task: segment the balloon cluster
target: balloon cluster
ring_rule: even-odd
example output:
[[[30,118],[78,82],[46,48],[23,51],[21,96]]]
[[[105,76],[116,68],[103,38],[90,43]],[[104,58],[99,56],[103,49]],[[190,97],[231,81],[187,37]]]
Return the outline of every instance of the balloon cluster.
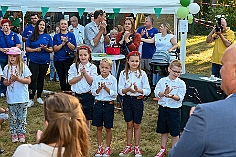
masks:
[[[191,14],[197,14],[199,12],[200,8],[200,6],[196,3],[191,3],[191,0],[180,0],[181,7],[179,9],[178,7],[177,14],[178,18],[183,19],[188,17],[188,22],[190,25],[193,21],[193,15]]]

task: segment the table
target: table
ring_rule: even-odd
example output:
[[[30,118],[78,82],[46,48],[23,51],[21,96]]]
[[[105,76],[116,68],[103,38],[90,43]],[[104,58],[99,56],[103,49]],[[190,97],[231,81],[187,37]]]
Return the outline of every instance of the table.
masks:
[[[201,100],[203,103],[210,102],[222,99],[222,98],[224,95],[224,93],[220,88],[221,81],[209,81],[201,79],[199,78],[202,77],[207,77],[198,74],[194,74],[186,73],[187,74],[182,74],[180,77],[186,84],[187,89],[190,86],[194,87],[198,90],[199,96]]]
[[[117,61],[115,73],[115,77],[117,78],[119,68],[120,64],[120,60],[125,58],[125,55],[119,54],[121,55],[108,55],[104,53],[92,53],[92,60],[95,61],[99,61],[103,59],[103,58],[107,58],[113,61]]]

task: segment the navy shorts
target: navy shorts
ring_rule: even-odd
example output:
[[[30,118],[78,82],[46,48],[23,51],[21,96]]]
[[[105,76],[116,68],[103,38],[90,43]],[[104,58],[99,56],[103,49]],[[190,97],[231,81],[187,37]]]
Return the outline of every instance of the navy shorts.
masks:
[[[157,123],[157,127],[156,132],[159,133],[163,134],[164,133],[170,133],[171,136],[175,137],[180,135],[180,128],[181,112],[181,108],[172,108],[164,107],[160,105],[159,106],[159,110],[158,108],[159,113]]]
[[[143,115],[144,107],[143,99],[137,99],[137,97],[135,96],[124,96],[123,99],[123,107],[124,119],[127,123],[128,122],[132,121],[137,124],[141,124],[142,119]]]
[[[83,112],[87,120],[92,120],[93,113],[94,97],[93,95],[88,92],[88,93],[79,94],[75,94],[75,95],[79,100],[82,106],[83,110]]]
[[[92,125],[94,126],[101,127],[99,126],[104,126],[106,128],[113,128],[114,114],[114,103],[110,104],[109,103],[108,101],[98,101],[96,102],[95,102],[93,110],[94,110],[93,115]]]

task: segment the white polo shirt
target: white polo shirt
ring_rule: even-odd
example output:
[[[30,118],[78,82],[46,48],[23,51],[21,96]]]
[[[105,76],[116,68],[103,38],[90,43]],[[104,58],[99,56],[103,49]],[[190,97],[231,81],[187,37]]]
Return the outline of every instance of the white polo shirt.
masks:
[[[77,93],[78,94],[86,93],[90,91],[91,91],[91,87],[86,80],[84,76],[80,81],[72,85],[71,84],[71,89],[72,91]],[[75,65],[75,63],[73,63],[70,67],[70,68],[68,72],[68,79],[69,81],[74,78],[80,76],[81,74],[80,70],[83,66],[82,64],[79,64],[78,68],[78,72]],[[93,63],[92,65],[89,61],[86,65],[84,65],[85,68],[88,75],[92,77],[94,79],[95,76],[97,76],[97,68]]]

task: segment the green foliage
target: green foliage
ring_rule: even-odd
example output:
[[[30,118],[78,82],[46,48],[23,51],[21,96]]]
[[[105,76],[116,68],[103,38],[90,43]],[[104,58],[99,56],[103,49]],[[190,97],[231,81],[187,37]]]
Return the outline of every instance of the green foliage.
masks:
[[[195,16],[196,18],[201,19],[208,21],[212,21],[215,23],[209,23],[205,22],[206,25],[210,25],[213,26],[217,24],[217,15],[225,15],[228,27],[232,28],[231,29],[231,30],[236,31],[235,19],[236,15],[236,1],[232,0],[219,0],[217,1],[217,5],[210,5],[212,1],[210,0],[205,0],[203,1],[209,4],[204,4],[200,3],[201,7],[201,8],[200,12],[196,15]],[[191,33],[191,34],[202,35],[207,35],[211,29],[211,28],[205,26],[201,24],[197,24],[195,21],[194,27],[194,31],[191,31]],[[199,2],[203,2],[202,0]],[[191,27],[190,29],[191,30]]]

